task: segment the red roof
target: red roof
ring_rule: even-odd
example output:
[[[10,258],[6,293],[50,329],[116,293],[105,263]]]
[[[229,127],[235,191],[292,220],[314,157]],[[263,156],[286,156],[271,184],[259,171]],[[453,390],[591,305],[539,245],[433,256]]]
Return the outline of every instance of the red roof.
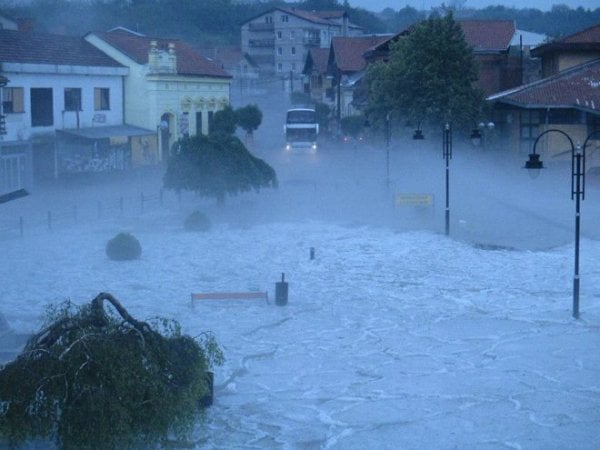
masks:
[[[56,65],[118,67],[124,67],[80,37],[32,32],[25,32],[0,29],[0,62],[11,63],[51,64]]]
[[[492,52],[505,51],[508,49],[516,31],[515,21],[511,20],[459,20],[458,23],[462,28],[467,44],[473,47],[474,52],[479,52],[494,51]]]
[[[389,38],[389,36],[362,36],[358,37],[334,37],[332,41],[333,50],[335,57],[335,63],[338,69],[344,72],[357,72],[365,68],[366,64],[364,53]]]
[[[555,75],[541,80],[490,96],[488,100],[511,104],[526,108],[574,108],[600,111],[600,58],[588,63],[582,64],[571,69],[566,70]]]
[[[328,48],[312,48],[309,52],[311,56],[313,63],[313,69],[320,73],[326,73],[327,70],[328,60],[330,49]]]
[[[568,36],[560,40],[560,42],[569,43],[600,43],[600,24],[599,24]]]
[[[231,76],[217,64],[200,55],[192,46],[180,40],[175,39],[153,38],[145,36],[119,29],[114,31],[97,33],[94,34],[139,64],[147,64],[151,41],[156,41],[158,49],[167,51],[169,43],[175,44],[175,52],[177,59],[177,73],[180,75],[205,76],[227,78],[231,78]]]
[[[595,52],[600,51],[600,24],[588,28],[576,33],[540,46],[539,46],[532,50],[532,56],[537,57],[541,57],[548,53],[550,53],[565,51],[576,51]]]

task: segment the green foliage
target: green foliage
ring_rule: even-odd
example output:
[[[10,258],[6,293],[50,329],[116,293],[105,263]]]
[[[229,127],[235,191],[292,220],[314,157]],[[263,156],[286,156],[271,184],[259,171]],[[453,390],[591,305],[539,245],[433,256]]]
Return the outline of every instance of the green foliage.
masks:
[[[211,129],[208,131],[211,133],[219,133],[227,135],[231,135],[234,134],[237,126],[237,118],[235,112],[229,104],[226,107],[214,113]]]
[[[182,439],[198,420],[201,410],[197,401],[208,392],[206,373],[212,365],[223,363],[223,355],[212,335],[207,334],[198,339],[182,334],[178,322],[158,317],[150,322],[140,322],[133,318],[111,294],[101,293],[89,304],[79,307],[68,301],[48,308],[44,328],[31,338],[19,356],[0,370],[0,436],[14,445],[33,439],[52,441],[61,449],[93,450],[140,448],[155,448],[157,443],[173,436]],[[109,302],[113,308],[105,310],[103,302]]]
[[[262,121],[263,116],[261,111],[256,104],[251,105],[247,105],[239,108],[235,110],[236,119],[239,126],[245,130],[248,134],[252,134],[254,130],[258,129]]]
[[[342,133],[345,135],[350,136],[355,138],[359,136],[363,130],[365,122],[365,117],[362,115],[356,115],[352,116],[348,116],[341,118],[341,122],[340,124]]]
[[[66,0],[36,0],[30,1],[0,0],[0,10],[12,17],[32,17],[40,31],[58,31],[80,36],[92,30],[106,30],[115,26],[115,17],[120,18],[117,24],[148,35],[179,38],[192,42],[202,42],[204,46],[239,44],[240,24],[274,7],[290,6],[279,0],[243,1],[227,0],[99,0],[88,1]],[[552,37],[564,36],[597,24],[600,20],[600,8],[580,8],[572,9],[565,5],[556,4],[548,12],[530,8],[511,8],[503,6],[490,6],[484,9],[462,8],[455,14],[460,13],[460,18],[471,19],[508,19],[516,21],[517,28],[546,34]],[[331,0],[308,0],[294,3],[295,7],[308,11],[345,9],[352,22],[364,28],[368,33],[385,32],[396,33],[427,17],[427,11],[418,11],[408,5],[397,11],[387,8],[379,14],[352,7],[346,2]]]
[[[369,91],[367,113],[381,121],[389,111],[396,111],[419,128],[422,123],[428,123],[437,127],[440,123],[451,122],[457,127],[468,126],[479,116],[483,103],[483,93],[472,85],[477,80],[478,71],[472,50],[467,44],[460,26],[450,13],[444,17],[432,17],[414,27],[408,36],[392,44],[389,63],[377,63],[368,71],[367,80]]]
[[[185,230],[190,231],[198,231],[205,232],[210,230],[212,225],[210,220],[207,215],[200,211],[196,210],[189,215],[185,220],[184,225]]]
[[[131,233],[120,233],[107,242],[105,250],[108,257],[112,260],[118,261],[131,260],[140,258],[142,251],[141,243]]]
[[[216,198],[221,204],[227,195],[236,195],[241,192],[253,190],[258,191],[262,188],[271,187],[277,187],[277,179],[276,174],[272,167],[262,160],[253,156],[236,136],[220,134],[213,134],[208,136],[200,135],[182,139],[178,143],[178,150],[169,158],[167,170],[163,179],[165,189],[184,190],[196,191],[201,196]]]

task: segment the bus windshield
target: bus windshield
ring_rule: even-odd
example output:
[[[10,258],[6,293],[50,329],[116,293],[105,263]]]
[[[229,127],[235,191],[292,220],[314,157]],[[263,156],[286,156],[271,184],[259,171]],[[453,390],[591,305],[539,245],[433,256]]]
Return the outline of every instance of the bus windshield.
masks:
[[[312,123],[316,123],[316,115],[314,110],[310,110],[306,109],[307,110],[289,110],[287,113],[287,124]]]

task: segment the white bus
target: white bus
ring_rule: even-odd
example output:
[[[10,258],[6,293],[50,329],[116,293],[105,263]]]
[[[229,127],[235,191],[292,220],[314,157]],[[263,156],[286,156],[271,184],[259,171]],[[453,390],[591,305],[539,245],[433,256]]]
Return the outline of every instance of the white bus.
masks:
[[[296,150],[308,150],[315,153],[317,149],[317,138],[319,131],[319,126],[317,122],[315,109],[307,108],[296,108],[287,110],[286,121],[284,128],[286,143],[285,149],[289,151]]]

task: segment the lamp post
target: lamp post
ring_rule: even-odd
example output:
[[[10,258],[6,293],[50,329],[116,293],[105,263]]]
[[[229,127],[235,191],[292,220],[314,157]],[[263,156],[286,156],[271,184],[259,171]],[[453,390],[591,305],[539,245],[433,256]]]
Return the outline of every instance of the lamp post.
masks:
[[[540,155],[536,153],[536,146],[542,136],[551,132],[556,132],[562,134],[568,139],[571,149],[571,199],[576,201],[575,218],[575,246],[574,267],[573,290],[573,299],[572,314],[574,318],[579,319],[579,296],[580,288],[579,265],[580,222],[580,210],[581,200],[585,200],[585,149],[589,139],[598,132],[594,132],[587,137],[584,142],[583,147],[574,145],[570,136],[562,130],[556,129],[548,129],[539,135],[534,142],[533,150],[525,164],[525,168],[539,175],[539,170],[543,168],[543,162],[539,159]]]
[[[446,178],[445,176],[446,192],[445,221],[445,234],[449,236],[450,228],[450,218],[449,195],[449,161],[452,156],[452,131],[449,123],[446,123],[443,130],[443,156],[445,159],[445,170]]]

